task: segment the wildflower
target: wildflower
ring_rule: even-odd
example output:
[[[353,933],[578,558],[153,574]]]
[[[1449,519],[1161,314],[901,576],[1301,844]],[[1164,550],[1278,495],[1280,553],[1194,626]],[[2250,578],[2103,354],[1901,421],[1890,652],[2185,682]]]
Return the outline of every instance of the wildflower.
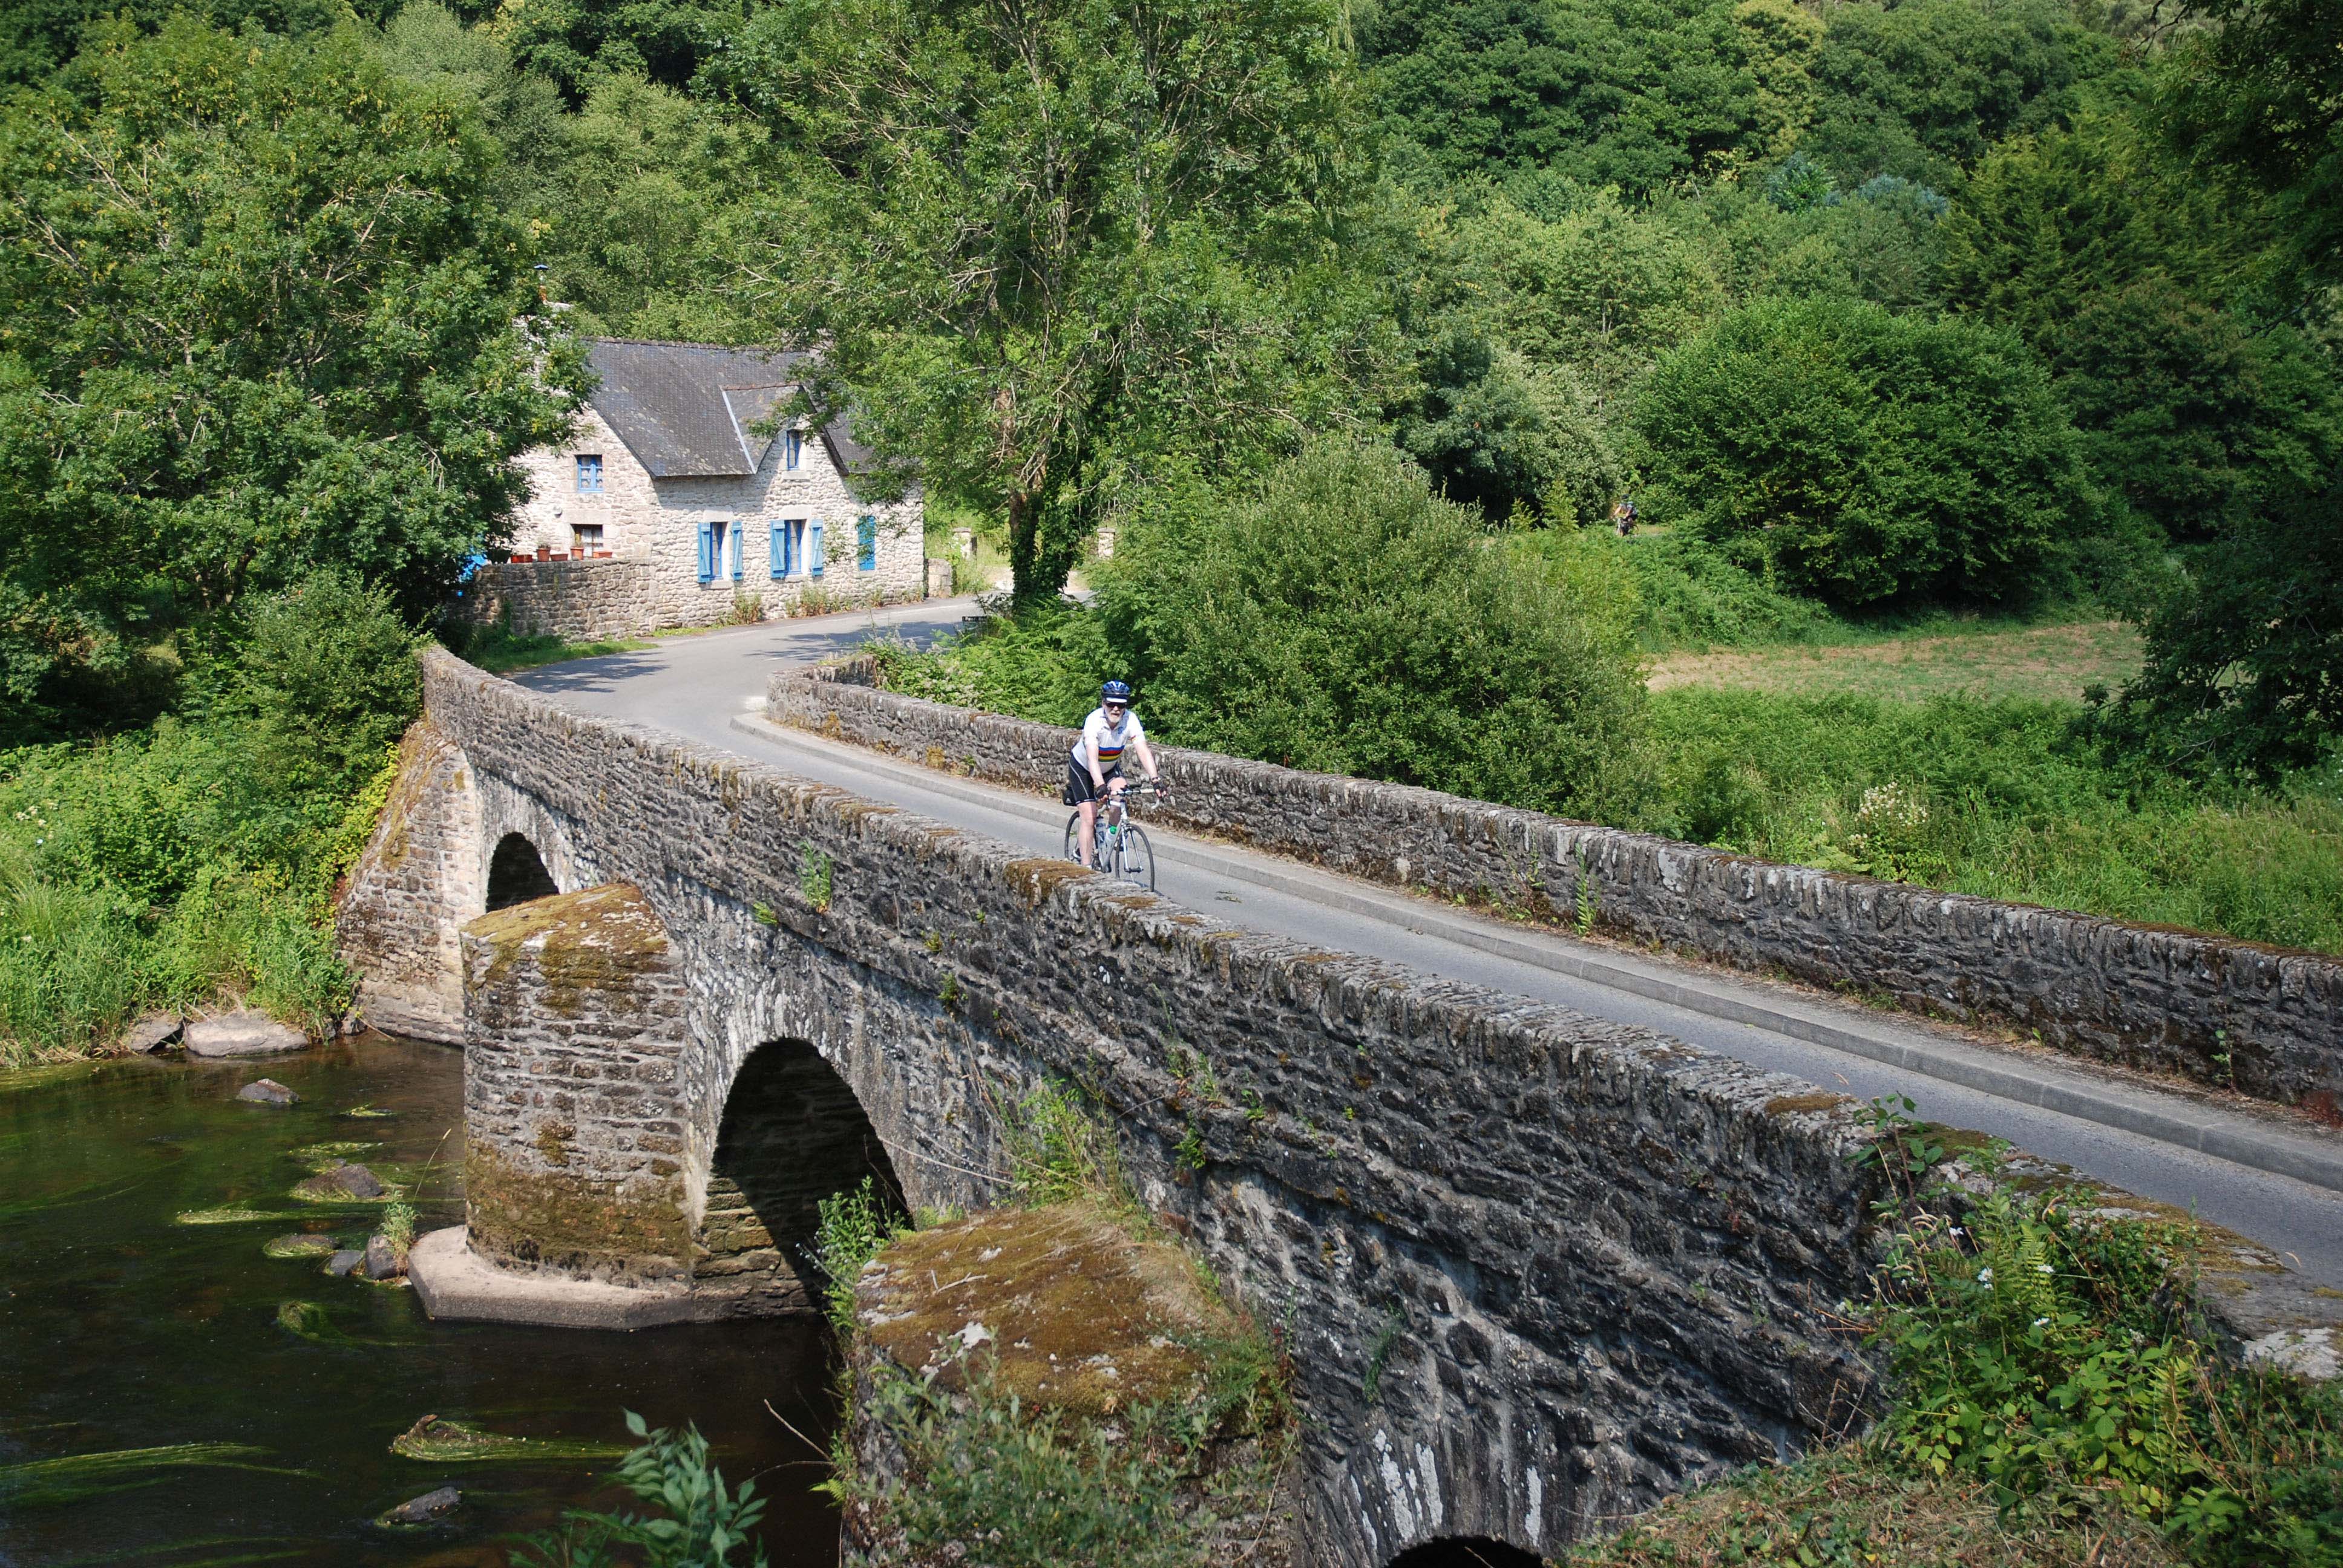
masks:
[[[2055,1273],[2055,1270],[2053,1266],[2046,1263],[2038,1263],[2034,1266],[2036,1272],[2043,1275],[2051,1275]]]
[[[2046,1326],[2052,1321],[2046,1316],[2041,1316],[2033,1321],[2033,1326],[2037,1329]]]
[[[1993,1282],[1993,1270],[1988,1266],[1980,1270],[1976,1277],[1979,1283],[1989,1285]]]

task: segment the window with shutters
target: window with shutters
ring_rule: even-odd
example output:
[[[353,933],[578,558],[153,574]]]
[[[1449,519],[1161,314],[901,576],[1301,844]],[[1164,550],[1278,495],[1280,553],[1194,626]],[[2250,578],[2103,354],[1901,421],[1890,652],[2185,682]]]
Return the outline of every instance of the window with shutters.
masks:
[[[786,432],[784,437],[785,466],[788,470],[794,471],[800,468],[802,459],[803,439],[801,432],[793,429]]]
[[[603,459],[599,454],[578,454],[575,458],[577,492],[582,495],[598,495],[603,492]]]
[[[865,571],[875,570],[877,564],[877,523],[874,516],[865,515],[858,519],[856,536],[858,569]]]

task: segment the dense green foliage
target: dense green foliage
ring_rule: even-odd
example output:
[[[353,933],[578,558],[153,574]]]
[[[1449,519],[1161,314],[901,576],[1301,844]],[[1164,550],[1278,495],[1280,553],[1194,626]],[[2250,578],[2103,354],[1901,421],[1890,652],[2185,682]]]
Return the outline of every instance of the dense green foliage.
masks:
[[[357,855],[388,790],[393,745],[419,703],[411,638],[384,593],[327,573],[297,592],[251,601],[199,672],[194,713],[87,746],[61,744],[0,752],[0,1060],[99,1047],[143,1007],[196,1005],[222,988],[315,1030],[328,1027],[348,1002],[349,982],[323,923],[332,883]]]
[[[1961,1227],[1923,1212],[1901,1232],[1885,1270],[1873,1321],[1899,1396],[1875,1441],[1893,1462],[1920,1473],[1977,1474],[2016,1508],[2117,1508],[2157,1523],[2193,1562],[2207,1564],[2322,1563],[2343,1559],[2343,1398],[2269,1368],[2236,1365],[2187,1304],[2193,1274],[2188,1228],[2106,1217],[2089,1190],[2022,1197],[2004,1189],[1967,1210]],[[1890,1157],[1926,1169],[1946,1153],[1926,1129],[1898,1119]]]
[[[518,493],[512,455],[559,430],[572,405],[564,351],[544,365],[520,309],[515,235],[480,198],[487,152],[465,114],[449,101],[404,91],[340,33],[313,45],[237,38],[181,17],[150,38],[125,25],[104,29],[52,90],[13,104],[0,132],[0,496],[15,543],[0,564],[0,739],[31,738],[89,708],[94,682],[126,678],[172,629],[331,565],[387,586],[411,616],[432,608]]]
[[[1929,322],[1861,300],[1766,301],[1741,308],[1662,360],[1643,387],[1634,427],[1658,480],[1653,504],[1737,565],[1789,587],[1853,607],[1918,595],[2001,601],[2036,588],[2060,543],[2089,521],[2093,506],[2071,425],[2041,369],[2014,337],[1955,318]]]

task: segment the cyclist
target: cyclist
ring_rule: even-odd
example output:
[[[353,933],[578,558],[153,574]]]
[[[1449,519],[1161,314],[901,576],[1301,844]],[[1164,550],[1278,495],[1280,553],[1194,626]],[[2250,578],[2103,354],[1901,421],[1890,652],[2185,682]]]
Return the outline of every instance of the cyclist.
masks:
[[[1131,687],[1118,678],[1102,684],[1100,705],[1085,720],[1071,756],[1062,801],[1077,809],[1081,821],[1077,844],[1081,864],[1091,867],[1099,799],[1119,795],[1126,786],[1121,762],[1125,749],[1134,749],[1150,782],[1162,789],[1156,763],[1137,715],[1131,711]]]

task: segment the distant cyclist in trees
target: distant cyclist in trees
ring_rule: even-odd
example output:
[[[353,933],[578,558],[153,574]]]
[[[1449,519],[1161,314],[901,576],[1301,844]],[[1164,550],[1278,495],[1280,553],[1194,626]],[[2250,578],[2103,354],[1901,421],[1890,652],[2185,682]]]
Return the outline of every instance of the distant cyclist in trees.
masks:
[[[1134,750],[1150,781],[1161,789],[1157,766],[1137,715],[1131,710],[1131,687],[1120,679],[1104,682],[1100,705],[1084,721],[1079,739],[1071,752],[1062,800],[1079,810],[1081,827],[1077,842],[1080,862],[1091,866],[1099,799],[1119,795],[1126,787],[1121,760],[1126,749]]]

